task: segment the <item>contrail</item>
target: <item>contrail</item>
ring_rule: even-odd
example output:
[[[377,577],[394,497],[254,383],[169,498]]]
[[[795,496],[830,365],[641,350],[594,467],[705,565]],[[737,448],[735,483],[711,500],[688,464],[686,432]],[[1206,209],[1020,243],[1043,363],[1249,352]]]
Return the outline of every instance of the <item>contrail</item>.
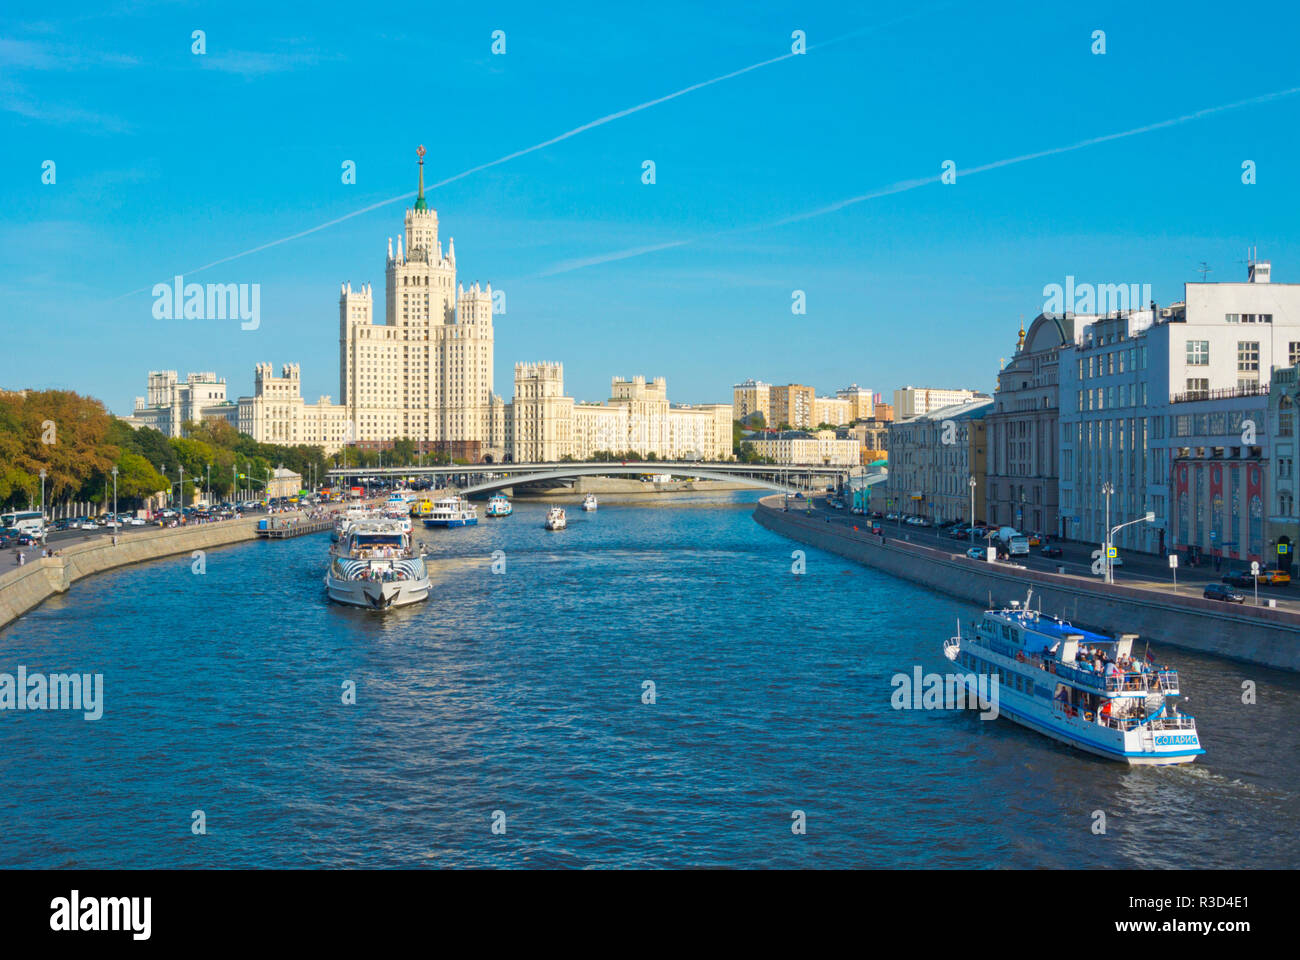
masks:
[[[939,182],[943,174],[902,181],[818,208],[772,221],[727,229],[684,239],[643,246],[591,257],[564,261],[533,276],[546,277],[605,263],[633,258],[645,254],[739,233],[755,232],[823,216],[856,204],[916,189]],[[1067,145],[1045,149],[987,163],[967,169],[958,168],[958,176],[963,177],[1051,156],[1077,151],[1091,146],[1179,125],[1214,114],[1300,94],[1300,87],[1294,87],[1239,101],[1212,107],[1127,130],[1090,138]]]
[[[791,51],[688,86],[676,91],[609,114],[538,143],[468,169],[430,185],[426,189],[432,191],[479,172],[546,148],[593,129],[699,90],[801,55]],[[394,203],[414,199],[416,192],[412,191],[382,200],[312,227],[182,272],[186,276],[293,241]],[[903,21],[930,15],[953,4],[948,3],[857,30],[807,47],[811,50],[836,44]],[[151,289],[152,285],[134,290],[113,299],[119,300]]]

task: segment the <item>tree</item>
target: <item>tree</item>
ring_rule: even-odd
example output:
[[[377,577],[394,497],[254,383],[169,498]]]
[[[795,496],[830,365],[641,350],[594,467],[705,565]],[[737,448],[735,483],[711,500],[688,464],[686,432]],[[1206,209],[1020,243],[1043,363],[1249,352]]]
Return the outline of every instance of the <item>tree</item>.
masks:
[[[167,488],[167,481],[143,455],[127,452],[122,454],[118,464],[117,492],[119,501],[140,501]]]

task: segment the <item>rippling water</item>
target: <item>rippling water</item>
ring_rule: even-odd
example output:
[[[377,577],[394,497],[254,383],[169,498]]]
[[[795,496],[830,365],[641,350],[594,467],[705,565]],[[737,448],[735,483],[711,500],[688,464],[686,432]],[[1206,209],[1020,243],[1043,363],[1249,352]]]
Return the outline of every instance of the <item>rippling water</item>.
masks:
[[[96,723],[65,713],[0,712],[0,865],[52,867],[539,866],[921,867],[1296,866],[1300,685],[1295,676],[1166,649],[1160,656],[1179,667],[1208,752],[1194,766],[1131,769],[1084,755],[1011,724],[966,714],[891,710],[891,676],[917,666],[942,671],[941,640],[976,609],[765,531],[751,519],[752,495],[603,503],[595,515],[570,506],[568,531],[543,531],[544,505],[518,501],[514,516],[465,530],[423,532],[435,557],[435,599],[420,607],[378,615],[328,604],[321,585],[328,542],[324,535],[213,551],[204,576],[192,575],[188,558],[169,559],[87,579],[0,633],[0,670],[103,672],[106,714]],[[793,549],[807,551],[807,575],[790,574]],[[807,835],[791,834],[793,810],[805,811]],[[340,702],[346,680],[357,682],[357,705]],[[643,680],[655,681],[657,704],[641,703]],[[1244,680],[1257,684],[1257,704],[1241,704]],[[207,835],[190,833],[195,809],[206,814]],[[493,550],[505,551],[506,573],[491,573]],[[1107,814],[1106,835],[1092,833],[1096,809]],[[506,834],[491,833],[494,810],[505,813]]]

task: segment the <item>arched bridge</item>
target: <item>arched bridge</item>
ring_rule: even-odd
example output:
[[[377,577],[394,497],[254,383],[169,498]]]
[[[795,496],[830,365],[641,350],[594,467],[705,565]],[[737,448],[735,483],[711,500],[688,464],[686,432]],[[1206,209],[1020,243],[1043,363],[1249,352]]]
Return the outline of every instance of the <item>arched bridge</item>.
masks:
[[[516,463],[430,466],[426,467],[351,467],[328,470],[327,477],[343,481],[376,478],[393,480],[418,478],[440,480],[442,485],[455,484],[463,495],[472,495],[529,483],[571,479],[586,476],[631,476],[658,475],[732,481],[779,492],[806,490],[833,484],[838,488],[846,482],[851,472],[863,469],[825,465],[792,465],[654,461],[596,461],[590,462]]]

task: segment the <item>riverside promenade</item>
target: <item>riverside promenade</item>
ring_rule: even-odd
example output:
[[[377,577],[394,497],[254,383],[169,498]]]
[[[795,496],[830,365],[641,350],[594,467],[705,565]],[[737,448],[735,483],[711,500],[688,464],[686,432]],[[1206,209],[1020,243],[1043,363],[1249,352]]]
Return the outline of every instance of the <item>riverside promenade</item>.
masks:
[[[1076,623],[1111,634],[1136,633],[1145,640],[1284,670],[1300,671],[1300,614],[1279,608],[1233,605],[1203,599],[1198,595],[1176,595],[1139,586],[1101,583],[1094,577],[1023,568],[981,560],[893,537],[872,535],[860,519],[835,517],[831,523],[825,510],[783,510],[783,496],[763,497],[755,507],[754,519],[764,527],[790,539],[849,558],[970,603],[1004,605],[1013,599],[1023,601],[1030,586],[1034,591],[1034,607]]]
[[[195,550],[206,550],[257,538],[258,522],[266,517],[257,515],[240,519],[128,533],[119,537],[117,545],[113,545],[111,536],[105,535],[64,547],[54,544],[60,556],[43,558],[29,554],[25,565],[8,568],[0,576],[0,630],[53,595],[68,591],[72,584],[81,578],[110,569],[179,554],[188,554]],[[7,550],[2,561],[12,562]]]

